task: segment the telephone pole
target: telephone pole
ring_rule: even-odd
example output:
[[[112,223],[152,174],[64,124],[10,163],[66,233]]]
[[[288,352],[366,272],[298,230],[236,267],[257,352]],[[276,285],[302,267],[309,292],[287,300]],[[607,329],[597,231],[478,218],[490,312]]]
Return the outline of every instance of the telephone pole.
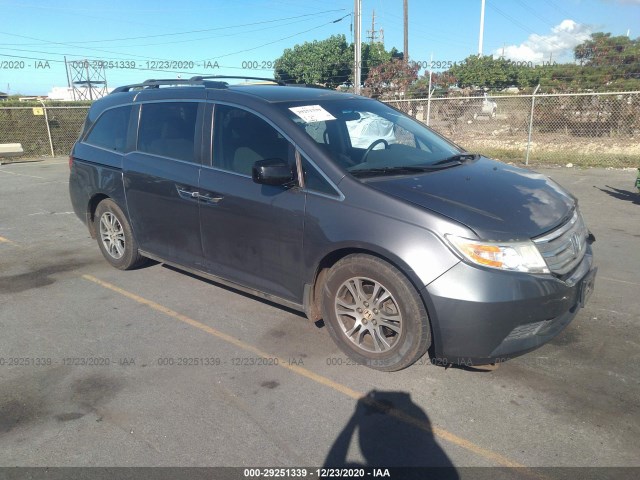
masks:
[[[354,21],[355,25],[354,32],[354,51],[355,55],[354,64],[354,93],[360,95],[361,73],[361,0],[354,0]]]
[[[409,59],[408,35],[408,0],[403,0],[403,5],[404,27],[404,49],[403,56],[405,63],[408,63]]]

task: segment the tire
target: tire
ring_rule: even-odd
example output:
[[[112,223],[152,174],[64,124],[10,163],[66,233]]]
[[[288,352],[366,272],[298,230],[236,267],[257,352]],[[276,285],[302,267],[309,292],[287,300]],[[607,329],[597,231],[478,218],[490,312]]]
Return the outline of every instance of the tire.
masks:
[[[105,259],[113,266],[121,270],[128,270],[134,268],[143,264],[146,260],[139,252],[137,243],[132,233],[131,227],[126,217],[122,211],[114,201],[110,199],[105,199],[98,204],[95,214],[96,234],[98,245]]]
[[[379,258],[364,254],[354,254],[341,259],[330,270],[323,289],[322,301],[323,319],[333,340],[344,353],[356,362],[380,371],[396,371],[408,367],[425,354],[431,344],[431,331],[427,311],[416,289],[398,269]]]

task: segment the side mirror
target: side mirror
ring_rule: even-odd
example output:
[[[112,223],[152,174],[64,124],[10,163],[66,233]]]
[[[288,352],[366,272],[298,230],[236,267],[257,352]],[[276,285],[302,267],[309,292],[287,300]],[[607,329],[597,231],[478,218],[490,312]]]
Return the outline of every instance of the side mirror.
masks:
[[[254,182],[260,184],[278,186],[284,186],[294,181],[295,179],[293,168],[288,163],[281,159],[277,158],[270,159],[265,159],[256,161],[253,166],[252,171],[252,177]]]

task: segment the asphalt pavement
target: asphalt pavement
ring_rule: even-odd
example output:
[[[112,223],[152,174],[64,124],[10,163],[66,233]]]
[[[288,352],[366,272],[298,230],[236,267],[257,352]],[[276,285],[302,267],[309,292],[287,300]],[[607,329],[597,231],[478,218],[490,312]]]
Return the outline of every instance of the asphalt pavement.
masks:
[[[487,466],[530,467],[640,466],[640,195],[634,190],[635,170],[549,168],[541,169],[578,197],[586,222],[596,238],[594,249],[599,271],[594,295],[565,332],[542,348],[489,370],[434,366],[426,356],[411,368],[395,373],[383,373],[353,364],[335,347],[326,331],[299,314],[158,263],[126,273],[109,267],[71,207],[67,190],[68,169],[66,157],[37,162],[0,165],[0,466],[302,466],[345,465],[482,467]]]

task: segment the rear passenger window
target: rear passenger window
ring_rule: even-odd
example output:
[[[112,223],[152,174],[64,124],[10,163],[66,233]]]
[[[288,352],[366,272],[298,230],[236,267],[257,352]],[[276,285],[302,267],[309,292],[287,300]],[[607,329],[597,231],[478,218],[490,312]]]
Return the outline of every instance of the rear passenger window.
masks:
[[[128,105],[107,110],[97,119],[96,123],[85,139],[85,143],[118,152],[124,152],[126,147],[127,133],[131,112],[132,106]]]
[[[192,102],[169,102],[165,103],[148,103],[142,105],[139,129],[137,151],[192,162],[196,162],[195,149],[195,138],[198,103]]]

